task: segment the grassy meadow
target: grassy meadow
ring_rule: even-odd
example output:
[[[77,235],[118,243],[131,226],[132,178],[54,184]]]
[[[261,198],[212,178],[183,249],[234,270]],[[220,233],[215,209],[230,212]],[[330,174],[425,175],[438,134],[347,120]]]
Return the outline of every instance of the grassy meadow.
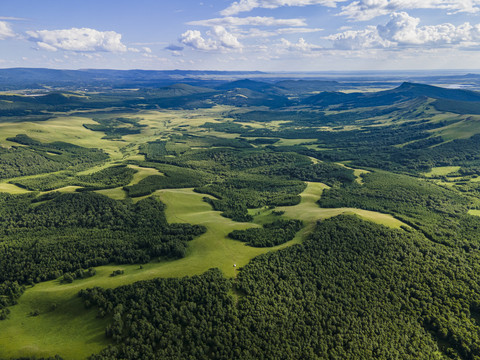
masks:
[[[43,282],[28,289],[20,299],[18,305],[12,307],[9,319],[0,322],[0,357],[39,356],[58,354],[69,359],[82,359],[93,353],[98,352],[108,344],[103,331],[109,319],[97,319],[95,310],[86,310],[76,295],[81,289],[96,287],[111,288],[143,280],[147,280],[159,277],[180,277],[201,274],[211,268],[219,268],[226,277],[235,277],[238,269],[260,254],[284,248],[300,242],[313,228],[316,221],[341,214],[352,213],[374,222],[397,228],[404,224],[391,216],[375,212],[349,208],[333,209],[320,209],[316,203],[326,185],[319,183],[309,183],[302,195],[302,202],[296,206],[278,207],[276,211],[285,211],[285,217],[304,220],[305,226],[293,240],[274,248],[252,248],[241,242],[230,239],[227,235],[234,230],[254,227],[270,218],[272,210],[260,209],[251,211],[256,214],[254,223],[238,223],[222,216],[203,200],[204,195],[196,193],[191,189],[177,189],[159,190],[153,194],[166,204],[166,218],[171,223],[181,223],[200,224],[206,226],[207,232],[192,240],[189,244],[186,255],[183,259],[152,262],[142,265],[112,265],[96,267],[96,276],[85,279],[77,280],[70,284],[63,284],[58,280]],[[115,270],[125,270],[123,275],[113,277],[109,275]],[[40,312],[38,316],[30,316],[36,311]],[[102,192],[119,190],[111,189]]]
[[[269,208],[249,209],[249,214],[253,216],[253,222],[236,222],[223,216],[202,199],[207,195],[194,192],[192,188],[156,190],[152,195],[166,204],[165,212],[168,223],[183,223],[203,225],[208,230],[188,243],[186,256],[177,260],[160,260],[141,265],[110,265],[96,267],[96,276],[66,284],[61,283],[59,279],[40,283],[28,288],[20,298],[17,305],[10,307],[11,312],[7,320],[0,321],[0,359],[27,356],[43,357],[58,354],[66,359],[83,359],[105,348],[110,343],[105,336],[105,328],[110,318],[98,319],[96,309],[85,309],[77,295],[80,290],[94,287],[113,288],[139,281],[163,277],[182,277],[201,274],[212,268],[219,268],[227,278],[235,278],[238,270],[260,254],[285,248],[302,242],[314,228],[317,221],[343,214],[355,214],[363,219],[394,228],[408,226],[390,215],[354,208],[320,208],[317,203],[327,185],[317,182],[308,182],[298,205]],[[95,113],[85,112],[82,117],[59,113],[52,119],[40,122],[0,123],[0,143],[6,147],[19,145],[5,140],[18,134],[24,134],[43,142],[62,141],[85,147],[95,147],[104,150],[109,156],[108,160],[76,175],[89,175],[114,165],[123,164],[130,160],[146,160],[143,155],[138,154],[138,149],[141,144],[160,139],[168,140],[170,136],[186,133],[198,136],[217,136],[225,138],[236,138],[238,134],[212,131],[199,127],[206,122],[221,122],[223,115],[234,108],[226,106],[216,106],[210,109],[142,111],[135,113],[105,115],[138,119],[140,124],[146,125],[139,134],[124,135],[120,140],[105,139],[103,132],[87,130],[82,124],[94,124]],[[282,217],[303,220],[304,226],[290,242],[271,248],[255,248],[229,238],[230,231],[262,226],[278,218],[273,212],[283,212]],[[129,185],[134,185],[152,175],[164,175],[158,170],[129,163],[128,167],[137,171]],[[122,200],[129,197],[122,187],[95,191],[116,200]],[[21,194],[29,191],[9,183],[11,178],[0,183],[0,192]],[[282,139],[275,146],[293,146],[311,142],[312,139]],[[445,175],[458,169],[458,167],[434,168],[427,176]],[[357,183],[362,184],[362,175],[369,171],[341,165],[354,171]],[[74,192],[78,186],[68,186],[54,191]],[[114,277],[110,276],[114,270],[123,270],[124,274]],[[188,144],[174,144],[178,148],[190,149]],[[274,123],[267,125],[274,129],[279,125]],[[252,127],[266,126],[249,123]],[[34,178],[45,174],[22,177]],[[145,197],[138,197],[132,201],[136,202]]]

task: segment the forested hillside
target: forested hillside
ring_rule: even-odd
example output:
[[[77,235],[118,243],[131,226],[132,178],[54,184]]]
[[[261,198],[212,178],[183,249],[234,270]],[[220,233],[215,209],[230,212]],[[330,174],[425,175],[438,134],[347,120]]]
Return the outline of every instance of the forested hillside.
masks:
[[[114,290],[91,289],[80,293],[87,306],[97,305],[102,316],[107,313],[113,315],[113,320],[106,332],[116,343],[92,359],[184,358],[189,356],[200,359],[334,358],[343,359],[373,358],[432,359],[442,357],[476,359],[480,350],[478,315],[480,300],[478,284],[478,255],[467,256],[445,248],[439,248],[421,235],[400,230],[392,230],[350,217],[338,217],[318,224],[311,236],[303,244],[256,258],[240,272],[236,280],[227,281],[217,269],[189,279],[160,279],[119,288]]]
[[[175,85],[183,76],[213,76],[205,73],[108,73],[102,81],[93,78],[101,71],[59,72],[59,87],[0,94],[0,359],[437,359],[480,360],[480,125],[478,92],[407,82],[354,82],[283,78],[203,80],[199,77]],[[48,72],[16,69],[20,82],[45,80]],[[96,91],[78,88],[79,77]],[[0,87],[6,74],[0,70]]]

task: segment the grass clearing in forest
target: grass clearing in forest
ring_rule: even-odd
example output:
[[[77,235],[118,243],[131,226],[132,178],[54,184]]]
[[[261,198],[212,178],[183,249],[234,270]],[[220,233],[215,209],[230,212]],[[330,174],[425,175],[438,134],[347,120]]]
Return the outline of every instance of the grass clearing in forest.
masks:
[[[354,174],[355,178],[356,177],[355,181],[360,184],[363,184],[363,180],[362,175],[370,173],[370,171],[362,169],[352,168],[348,166],[343,163],[336,163],[336,164],[346,168],[349,169],[353,170]]]
[[[311,143],[315,141],[315,139],[289,139],[281,138],[278,142],[273,145],[278,146],[290,146],[301,145],[307,143]]]
[[[456,172],[460,169],[460,166],[444,166],[442,167],[434,167],[427,173],[423,173],[424,177],[428,177],[445,176],[451,173]]]
[[[123,187],[119,187],[115,188],[98,190],[95,191],[95,192],[106,196],[112,199],[117,200],[123,200],[127,198],[127,195]]]
[[[153,194],[166,204],[166,218],[171,223],[203,224],[207,229],[205,233],[190,241],[184,258],[176,260],[167,260],[140,265],[110,265],[97,267],[95,276],[68,284],[62,284],[57,280],[40,283],[28,289],[20,299],[17,305],[10,308],[11,314],[7,320],[0,321],[0,358],[28,356],[51,356],[58,354],[67,359],[83,359],[107,346],[110,342],[103,334],[109,319],[97,319],[95,309],[86,310],[77,295],[80,290],[97,286],[111,288],[160,277],[180,277],[201,274],[211,268],[219,268],[226,277],[235,277],[237,271],[255,257],[266,252],[278,250],[301,242],[318,220],[346,213],[354,213],[365,219],[393,227],[400,227],[403,223],[389,215],[364,210],[347,208],[335,209],[320,209],[316,203],[327,186],[320,183],[309,183],[302,195],[301,204],[289,207],[277,207],[274,211],[284,211],[286,217],[303,220],[306,226],[290,242],[271,248],[259,248],[249,247],[244,243],[227,238],[227,234],[234,230],[259,226],[272,218],[272,209],[257,209],[255,223],[240,223],[224,217],[217,211],[213,211],[210,205],[203,201],[204,194],[195,193],[192,189],[166,189],[157,191]],[[109,276],[115,270],[123,270],[124,274],[114,277]],[[38,311],[37,317],[31,315]]]
[[[295,206],[287,207],[278,207],[276,210],[285,212],[285,216],[294,219],[298,219],[313,227],[316,221],[319,220],[328,218],[342,214],[355,214],[367,220],[394,228],[399,228],[402,226],[409,226],[390,215],[374,211],[352,208],[320,208],[317,203],[324,189],[328,188],[326,184],[318,183],[308,182],[307,187],[301,195],[302,198],[301,203]]]
[[[25,134],[34,139],[43,142],[49,142],[60,141],[70,143],[88,148],[97,148],[102,149],[114,159],[121,159],[123,154],[118,150],[126,144],[123,142],[113,141],[102,139],[105,133],[92,131],[85,128],[82,124],[98,124],[90,119],[85,117],[65,116],[60,116],[56,118],[41,122],[4,123],[0,123],[0,143],[10,145],[19,145],[5,140],[10,137],[14,137],[18,134]]]
[[[157,170],[158,169],[142,167],[134,165],[128,165],[128,167],[137,171],[133,176],[133,177],[132,181],[127,185],[132,185],[136,184],[147,177],[153,175],[159,175],[163,176],[164,174]]]
[[[75,281],[70,284],[62,284],[57,280],[40,283],[27,290],[17,305],[10,308],[11,312],[9,319],[0,322],[0,358],[27,356],[51,356],[58,354],[67,359],[83,359],[107,346],[108,342],[104,335],[104,330],[108,320],[95,318],[96,310],[86,310],[77,295],[80,290],[97,286],[111,288],[143,280],[153,279],[159,277],[177,277],[190,276],[203,273],[213,267],[220,268],[227,277],[234,277],[238,268],[242,267],[257,255],[282,248],[298,242],[298,238],[274,248],[254,248],[228,238],[227,234],[233,230],[259,226],[251,223],[238,223],[221,216],[220,212],[212,210],[210,205],[202,200],[205,195],[196,193],[191,189],[170,189],[157,191],[154,196],[158,196],[167,206],[166,215],[169,222],[180,222],[205,225],[208,231],[189,243],[186,257],[178,260],[170,260],[139,265],[112,265],[96,267],[97,274],[90,278]],[[124,274],[114,277],[109,276],[116,269],[124,270]],[[29,316],[36,310],[40,311],[38,316]]]
[[[476,134],[480,134],[480,116],[476,115],[452,115],[459,121],[441,128],[430,131],[442,137],[446,141],[460,139],[464,139],[469,138]]]
[[[12,194],[22,194],[30,192],[31,191],[22,188],[16,185],[8,183],[3,182],[1,183],[0,184],[0,192],[6,192]]]
[[[480,210],[470,209],[472,210],[468,210],[468,214],[475,216],[480,216]]]

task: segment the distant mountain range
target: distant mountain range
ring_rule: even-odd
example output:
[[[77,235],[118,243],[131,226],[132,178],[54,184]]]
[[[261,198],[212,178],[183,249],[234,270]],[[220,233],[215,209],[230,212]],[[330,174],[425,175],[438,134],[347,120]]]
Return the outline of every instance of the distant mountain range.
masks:
[[[313,107],[323,110],[329,109],[342,110],[360,108],[395,105],[418,99],[434,99],[433,106],[442,111],[473,114],[480,114],[480,92],[407,82],[387,90],[364,92],[341,92],[349,86],[339,81],[327,80],[307,80],[303,79],[270,81],[259,81],[245,78],[233,81],[201,80],[201,76],[210,74],[223,75],[250,75],[254,73],[228,72],[209,72],[176,70],[172,71],[118,70],[62,70],[17,68],[19,69],[0,69],[0,87],[8,88],[17,86],[24,89],[30,84],[44,87],[42,96],[23,96],[8,94],[0,95],[0,100],[4,101],[0,107],[0,115],[21,115],[31,113],[39,114],[43,111],[65,111],[83,105],[89,107],[100,108],[104,106],[120,106],[135,107],[139,106],[167,108],[191,108],[210,107],[216,104],[236,106],[266,106],[272,108],[281,108],[287,106]],[[197,80],[179,81],[175,77],[198,76]],[[88,86],[96,86],[95,92],[88,92]],[[87,90],[88,100],[82,98],[83,90]],[[69,84],[75,87],[70,90]],[[47,86],[51,82],[51,89]]]
[[[220,90],[231,90],[235,88],[243,88],[259,92],[280,95],[295,96],[308,93],[312,94],[327,91],[331,92],[362,87],[362,88],[387,89],[396,87],[403,82],[425,83],[431,85],[438,85],[462,88],[480,89],[480,74],[474,74],[442,75],[433,73],[405,73],[393,72],[389,74],[385,72],[371,73],[365,74],[361,72],[357,73],[348,72],[320,73],[272,73],[256,71],[212,71],[190,70],[121,70],[99,69],[65,70],[41,68],[11,68],[9,69],[0,69],[0,90],[47,89],[79,90],[83,89],[92,90],[113,89],[160,88],[180,83]]]
[[[430,98],[440,100],[447,100],[457,102],[480,102],[480,93],[475,91],[456,89],[450,89],[422,84],[417,84],[405,82],[400,86],[390,90],[381,91],[369,93],[353,93],[331,92],[325,92],[306,98],[302,104],[316,106],[326,108],[334,105],[342,109],[362,107],[380,106],[391,105],[419,98]]]
[[[261,72],[255,71],[250,72],[234,71],[216,71],[158,70],[112,70],[104,69],[63,70],[40,68],[11,68],[9,69],[0,69],[0,88],[8,88],[12,89],[29,87],[34,88],[41,88],[45,86],[75,86],[80,87],[97,86],[121,87],[136,86],[163,86],[170,85],[177,82],[197,82],[218,77],[237,77],[241,76],[246,77],[262,74]]]

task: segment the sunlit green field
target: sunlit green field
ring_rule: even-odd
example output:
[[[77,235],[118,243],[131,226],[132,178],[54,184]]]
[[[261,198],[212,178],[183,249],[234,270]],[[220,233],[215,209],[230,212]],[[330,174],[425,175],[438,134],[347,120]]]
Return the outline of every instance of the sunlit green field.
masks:
[[[3,182],[1,183],[0,184],[0,192],[5,192],[13,194],[21,194],[29,192],[28,190],[21,188],[13,184]]]
[[[316,203],[320,197],[324,189],[328,188],[327,185],[319,183],[313,183],[309,182],[305,191],[301,194],[302,200],[300,204],[292,207],[279,207],[278,210],[285,211],[285,215],[291,218],[303,220],[306,224],[311,224],[318,220],[327,218],[343,214],[355,214],[367,220],[380,224],[395,228],[399,228],[407,225],[399,220],[388,214],[385,214],[373,211],[351,208],[319,208],[318,204]]]
[[[445,166],[441,167],[434,167],[427,173],[422,174],[427,177],[440,176],[445,176],[451,173],[458,171],[460,168],[460,166]]]
[[[256,256],[269,251],[274,251],[301,242],[302,238],[311,230],[317,220],[345,213],[354,213],[368,220],[394,227],[400,227],[403,223],[389,215],[364,210],[344,208],[340,209],[320,209],[316,203],[326,185],[319,183],[310,183],[302,195],[302,202],[296,206],[276,208],[285,211],[285,216],[303,220],[306,225],[291,242],[272,248],[254,248],[228,238],[228,233],[236,229],[243,229],[259,225],[248,223],[239,223],[223,217],[202,200],[204,195],[193,192],[193,189],[174,189],[157,191],[154,195],[167,205],[166,214],[168,222],[182,222],[207,226],[207,232],[190,242],[185,258],[139,265],[113,265],[97,267],[97,273],[94,277],[75,281],[71,284],[60,284],[59,279],[38,284],[27,290],[19,300],[19,304],[11,308],[11,314],[8,320],[0,322],[0,357],[14,357],[32,355],[38,356],[59,354],[68,359],[81,359],[104,348],[108,343],[103,333],[108,319],[97,319],[95,310],[85,310],[76,295],[79,290],[96,286],[110,288],[159,277],[180,277],[200,274],[213,267],[219,268],[228,277],[234,277],[238,268],[243,266]],[[124,275],[113,277],[109,276],[117,268],[125,271]],[[258,219],[269,215],[264,212],[258,211]],[[29,316],[36,310],[40,311],[38,316]]]
[[[10,145],[15,144],[5,140],[18,134],[26,134],[36,140],[44,142],[62,141],[85,147],[94,147],[104,149],[114,160],[123,157],[118,149],[125,145],[119,142],[101,139],[105,135],[100,132],[96,132],[86,129],[82,124],[95,124],[95,122],[87,117],[58,117],[47,121],[41,122],[0,123],[0,143]]]
[[[474,135],[480,133],[480,116],[474,115],[467,115],[469,116],[461,115],[456,115],[459,121],[455,123],[436,130],[435,131],[436,134],[442,136],[446,141],[451,140],[465,138],[469,138]]]
[[[390,215],[353,208],[323,209],[318,206],[317,202],[327,185],[319,183],[310,183],[301,195],[301,203],[295,206],[277,207],[274,211],[283,212],[283,217],[303,220],[304,226],[293,240],[274,248],[254,248],[228,238],[228,234],[234,230],[260,226],[275,219],[273,208],[251,209],[249,213],[255,217],[252,223],[240,223],[224,217],[203,200],[204,194],[195,193],[192,189],[172,189],[156,191],[153,195],[166,204],[166,216],[169,223],[203,224],[208,231],[189,243],[185,257],[177,260],[163,260],[141,265],[112,265],[97,267],[95,276],[68,284],[62,284],[57,280],[40,283],[30,288],[20,297],[18,305],[12,307],[8,320],[0,321],[0,358],[28,356],[42,357],[58,354],[66,359],[83,359],[105,348],[109,343],[103,332],[110,319],[97,319],[95,309],[86,310],[77,295],[80,290],[97,286],[105,288],[111,288],[159,277],[180,277],[201,274],[211,268],[219,268],[226,277],[233,278],[238,270],[258,255],[301,243],[312,230],[317,221],[342,214],[355,214],[367,220],[396,228],[406,225]],[[176,133],[179,125],[191,133],[216,135],[233,139],[236,135],[208,131],[198,127],[208,121],[215,123],[229,107],[217,106],[212,109],[188,111],[151,111],[118,115],[140,119],[141,124],[147,125],[140,134],[126,135],[119,141],[101,139],[105,134],[86,129],[82,124],[94,122],[86,112],[84,117],[69,117],[59,114],[57,118],[42,122],[6,123],[0,124],[0,143],[6,146],[15,145],[5,139],[23,133],[43,142],[63,141],[82,146],[102,148],[111,158],[104,163],[79,173],[79,175],[87,175],[127,160],[145,160],[138,152],[138,144],[163,138],[168,134]],[[130,185],[136,184],[150,175],[163,175],[158,170],[129,164],[128,166],[136,170]],[[122,187],[95,191],[117,200],[125,199],[127,195]],[[8,183],[10,179],[0,183],[0,192],[20,194],[28,191]],[[312,141],[307,139],[282,139],[278,145],[294,145]],[[354,168],[357,182],[361,183],[361,175],[369,171]],[[74,192],[78,187],[68,186],[55,191]],[[111,277],[112,271],[121,269],[125,271],[123,275]],[[133,199],[138,202],[143,197]]]
[[[244,265],[254,257],[271,249],[250,248],[243,243],[229,239],[226,235],[233,230],[246,228],[259,225],[244,223],[237,223],[223,217],[202,200],[203,195],[194,193],[192,189],[158,191],[155,195],[167,204],[166,216],[169,222],[185,222],[205,225],[208,231],[191,242],[185,258],[142,265],[142,269],[137,265],[115,265],[98,267],[95,277],[76,281],[71,284],[60,284],[58,280],[41,283],[27,290],[19,300],[19,304],[11,308],[9,319],[0,322],[0,358],[14,357],[32,355],[38,356],[59,354],[67,359],[81,359],[104,348],[107,344],[104,332],[107,320],[95,319],[96,311],[85,311],[76,295],[80,289],[98,286],[107,288],[160,277],[179,277],[200,274],[213,267],[220,268],[228,278],[235,276],[236,269]],[[116,269],[124,269],[125,275],[114,277],[108,276]],[[28,315],[38,309],[41,315],[34,317]],[[285,244],[277,248],[290,245]],[[52,310],[55,303],[56,309]]]
[[[480,216],[480,210],[476,210],[472,209],[468,211],[468,214],[476,216]]]

